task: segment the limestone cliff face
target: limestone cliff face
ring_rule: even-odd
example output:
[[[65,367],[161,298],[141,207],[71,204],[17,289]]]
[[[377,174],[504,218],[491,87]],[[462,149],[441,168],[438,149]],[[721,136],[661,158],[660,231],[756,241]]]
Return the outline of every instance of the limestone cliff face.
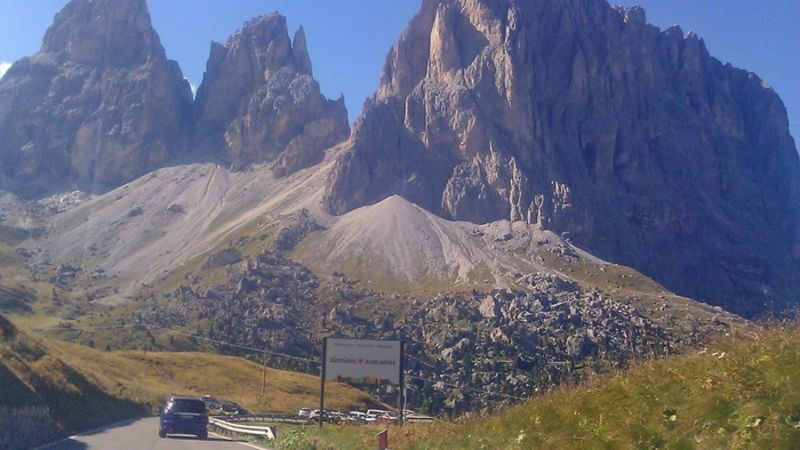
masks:
[[[330,178],[324,201],[330,212],[341,213],[397,193],[446,217],[481,223],[505,218],[525,221],[568,234],[574,242],[606,259],[633,266],[677,292],[726,306],[743,314],[755,314],[767,304],[786,302],[800,294],[800,165],[782,101],[758,76],[723,64],[709,55],[701,39],[674,26],[663,31],[647,24],[642,8],[617,9],[600,0],[529,1],[499,0],[427,0],[387,58],[379,90],[369,102]]]
[[[176,63],[167,59],[158,36],[152,27],[145,0],[72,0],[56,17],[45,37],[40,52],[15,63],[0,83],[0,162],[6,187],[33,195],[50,189],[68,188],[101,191],[120,185],[160,166],[180,148],[192,101],[190,89]]]
[[[226,45],[213,43],[204,79],[198,92],[195,108],[195,145],[218,153],[221,159],[237,168],[241,168],[253,163],[270,162],[277,175],[283,175],[320,162],[324,150],[346,139],[349,134],[349,124],[343,98],[335,101],[328,100],[321,95],[319,85],[312,77],[312,69],[303,28],[298,29],[292,42],[289,37],[285,18],[275,13],[248,21],[242,29],[230,37]]]

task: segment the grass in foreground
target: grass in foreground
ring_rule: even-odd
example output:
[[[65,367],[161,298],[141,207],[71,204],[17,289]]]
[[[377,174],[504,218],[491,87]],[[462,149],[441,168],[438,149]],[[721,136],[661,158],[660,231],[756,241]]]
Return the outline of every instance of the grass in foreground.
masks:
[[[796,327],[763,332],[751,341],[723,344],[700,354],[681,356],[643,363],[627,372],[614,376],[599,376],[578,386],[564,387],[494,416],[457,424],[443,423],[390,428],[390,448],[413,449],[791,449],[800,448],[800,328]],[[329,428],[320,433],[313,429],[292,435],[292,441],[278,446],[287,449],[357,449],[375,447],[377,428]]]

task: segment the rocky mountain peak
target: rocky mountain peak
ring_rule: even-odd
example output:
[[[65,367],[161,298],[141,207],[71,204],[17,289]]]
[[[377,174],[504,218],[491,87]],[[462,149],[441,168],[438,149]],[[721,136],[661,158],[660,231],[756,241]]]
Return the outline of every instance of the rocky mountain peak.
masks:
[[[45,35],[41,51],[43,53],[63,55],[67,59],[76,63],[98,65],[129,65],[133,63],[141,64],[155,58],[166,58],[159,39],[152,26],[145,0],[81,0],[71,2],[55,16],[54,22]]]
[[[309,53],[308,54],[307,43],[304,28],[300,26],[294,35],[293,44],[293,58],[297,68],[298,72],[307,74],[308,75],[312,75],[312,65]]]
[[[679,293],[719,304],[747,314],[800,293],[799,261],[782,249],[796,246],[800,221],[800,164],[781,100],[754,75],[721,63],[709,55],[702,40],[675,27],[663,31],[647,23],[644,9],[611,7],[603,0],[570,0],[559,2],[519,2],[508,0],[427,0],[388,55],[378,92],[368,103],[331,175],[324,199],[327,210],[338,214],[398,194],[444,217],[483,223],[504,219],[527,222],[562,233],[600,257],[634,267]]]
[[[646,17],[646,12],[640,5],[636,5],[628,8],[614,8],[623,15],[623,22],[627,25],[632,25],[645,26],[647,22]]]
[[[15,63],[0,83],[0,160],[2,164],[5,188],[34,196],[53,190],[74,189],[102,191],[118,186],[163,165],[181,145],[192,99],[189,87],[176,63],[167,59],[159,38],[153,29],[144,0],[72,0],[56,16],[53,24],[47,32],[40,52]]]
[[[301,28],[296,31],[295,40],[301,46],[295,47],[290,39],[285,17],[277,13],[272,13],[249,20],[229,38],[225,46],[229,55],[235,57],[254,56],[251,66],[253,70],[253,78],[270,78],[272,74],[284,67],[289,67],[300,74],[311,75],[310,67],[311,63],[306,46],[305,34]]]
[[[324,150],[345,139],[350,134],[344,102],[328,100],[321,94],[319,85],[312,77],[312,68],[304,31],[301,26],[290,41],[285,17],[275,13],[252,19],[229,38],[225,46],[213,43],[204,79],[198,92],[195,108],[195,138],[197,146],[217,153],[221,159],[238,169],[256,163],[270,162],[277,175],[284,175],[320,161]]]

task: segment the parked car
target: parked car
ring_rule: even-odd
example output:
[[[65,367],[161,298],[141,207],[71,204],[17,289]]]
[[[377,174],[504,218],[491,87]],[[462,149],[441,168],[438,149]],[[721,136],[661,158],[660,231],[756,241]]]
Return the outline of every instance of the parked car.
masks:
[[[349,416],[339,411],[333,411],[327,412],[326,410],[326,419],[329,423],[336,424],[350,424]]]
[[[367,424],[366,416],[366,412],[356,411],[350,411],[348,414],[348,422],[354,424]]]
[[[388,410],[369,409],[366,413],[366,421],[369,423],[380,423],[385,424],[394,423],[398,421],[398,419],[392,415]]]
[[[377,418],[376,422],[382,424],[388,425],[389,424],[399,424],[400,422],[399,417],[394,415],[385,415],[377,417]]]
[[[204,395],[202,398],[204,401],[206,405],[207,410],[212,411],[218,411],[222,410],[222,403],[214,398],[208,395]]]
[[[169,434],[189,434],[197,436],[200,439],[207,439],[208,435],[208,414],[205,401],[201,398],[189,397],[171,396],[164,406],[160,414],[159,436],[164,439]]]
[[[297,412],[297,417],[303,419],[310,419],[311,415],[314,410],[311,408],[302,408]]]
[[[248,414],[248,411],[236,403],[231,401],[222,401],[221,403],[222,413],[227,416],[231,416],[244,415]]]
[[[315,422],[319,422],[321,418],[325,422],[336,424],[340,423],[344,420],[343,416],[340,412],[336,411],[324,410],[321,415],[319,410],[315,408],[310,415],[309,420]]]
[[[383,416],[387,416],[391,414],[388,410],[372,409],[368,409],[366,413],[367,415],[376,417]]]

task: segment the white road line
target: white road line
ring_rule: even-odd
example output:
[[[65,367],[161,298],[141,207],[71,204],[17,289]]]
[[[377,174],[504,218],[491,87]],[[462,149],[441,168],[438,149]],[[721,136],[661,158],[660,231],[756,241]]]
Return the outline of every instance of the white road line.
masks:
[[[221,438],[226,439],[230,441],[256,449],[261,450],[265,450],[265,448],[263,447],[256,446],[252,444],[246,442],[236,441],[226,436],[220,435],[209,431],[209,435],[212,435]]]

